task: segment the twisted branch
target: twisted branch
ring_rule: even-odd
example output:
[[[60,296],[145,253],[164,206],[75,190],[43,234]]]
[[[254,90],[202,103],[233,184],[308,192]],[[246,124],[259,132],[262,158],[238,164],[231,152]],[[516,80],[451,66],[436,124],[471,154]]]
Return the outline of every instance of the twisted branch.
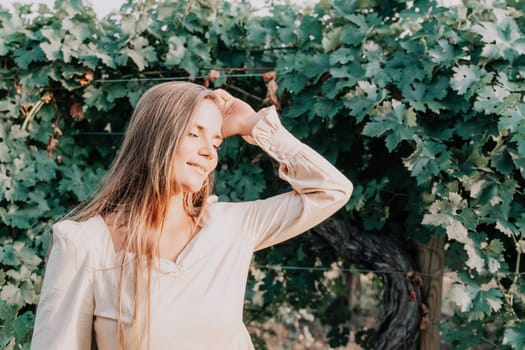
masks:
[[[419,345],[422,297],[420,289],[421,278],[414,273],[417,269],[404,248],[401,246],[400,239],[387,234],[365,233],[350,224],[340,220],[330,219],[311,230],[323,239],[348,263],[352,263],[364,268],[375,270],[399,271],[401,273],[393,273],[379,274],[384,283],[383,303],[384,310],[381,316],[382,321],[378,327],[378,334],[377,349],[384,350],[407,349],[417,349]]]

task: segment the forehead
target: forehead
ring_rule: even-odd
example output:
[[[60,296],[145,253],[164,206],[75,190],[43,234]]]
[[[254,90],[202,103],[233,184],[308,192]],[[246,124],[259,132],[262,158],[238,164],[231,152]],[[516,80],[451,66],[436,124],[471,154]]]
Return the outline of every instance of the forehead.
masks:
[[[193,113],[192,119],[190,125],[193,126],[198,126],[210,130],[210,132],[221,134],[222,124],[222,115],[218,107],[214,101],[210,99],[204,99],[198,103]]]

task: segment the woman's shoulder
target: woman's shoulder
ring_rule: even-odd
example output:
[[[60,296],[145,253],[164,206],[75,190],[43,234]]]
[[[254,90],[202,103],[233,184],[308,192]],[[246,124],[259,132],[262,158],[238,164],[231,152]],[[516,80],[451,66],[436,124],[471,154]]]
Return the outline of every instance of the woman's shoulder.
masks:
[[[56,241],[67,242],[69,246],[74,244],[75,248],[87,251],[101,248],[103,243],[106,241],[107,233],[105,224],[101,217],[98,215],[83,221],[76,221],[68,219],[62,220],[55,223],[52,228],[53,236],[53,243],[58,242]]]
[[[237,201],[239,202],[231,201],[226,201],[220,200],[217,195],[212,195],[208,197],[207,204],[207,211],[215,215],[221,216],[231,214],[236,216],[244,210],[246,210],[255,203],[260,200],[250,201]]]
[[[243,226],[246,221],[257,207],[261,200],[243,201],[235,201],[221,200],[219,197],[215,196],[210,196],[207,202],[206,213],[203,218],[204,225],[211,225],[215,227],[228,227],[233,230],[234,227]]]

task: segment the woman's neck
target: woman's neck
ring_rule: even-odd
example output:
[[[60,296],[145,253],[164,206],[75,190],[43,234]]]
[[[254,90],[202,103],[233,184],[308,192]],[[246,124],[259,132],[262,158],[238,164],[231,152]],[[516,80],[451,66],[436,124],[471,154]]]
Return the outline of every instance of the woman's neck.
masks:
[[[185,212],[183,202],[183,194],[178,194],[171,196],[169,201],[166,212],[166,218],[165,216],[164,221],[163,232],[166,228],[169,232],[173,229],[185,227],[191,222],[191,217]]]
[[[161,232],[159,248],[160,257],[175,261],[178,256],[190,241],[193,237],[195,232],[193,222],[190,216],[185,212],[183,204],[183,195],[174,195],[169,201],[163,227]]]

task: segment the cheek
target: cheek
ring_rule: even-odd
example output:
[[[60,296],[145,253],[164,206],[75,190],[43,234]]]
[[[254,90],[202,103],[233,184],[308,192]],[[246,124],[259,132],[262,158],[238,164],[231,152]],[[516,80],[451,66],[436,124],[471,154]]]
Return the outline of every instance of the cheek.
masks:
[[[218,163],[218,155],[215,156],[212,172],[213,171],[215,171],[217,167]]]
[[[186,137],[184,137],[179,144],[178,147],[176,154],[176,157],[181,158],[183,158],[183,156],[189,154],[194,146],[192,144],[192,140]]]

